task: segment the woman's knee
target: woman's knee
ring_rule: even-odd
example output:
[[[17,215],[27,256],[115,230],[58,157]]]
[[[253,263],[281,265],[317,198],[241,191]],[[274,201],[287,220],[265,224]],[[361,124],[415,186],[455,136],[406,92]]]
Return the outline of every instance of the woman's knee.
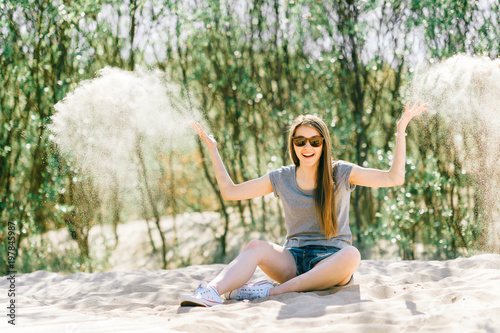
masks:
[[[245,249],[257,249],[261,247],[265,242],[261,240],[257,239],[253,239],[249,241]]]
[[[256,239],[253,239],[247,244],[244,250],[245,251],[247,251],[258,254],[263,252],[266,246],[268,246],[268,243],[264,241]]]
[[[252,256],[256,258],[259,266],[262,264],[268,264],[271,259],[275,257],[275,250],[272,244],[266,241],[256,239],[252,239],[245,247],[244,252],[251,253]]]
[[[361,260],[361,255],[359,251],[356,247],[352,246],[349,246],[343,249],[343,255],[351,264],[357,268]]]

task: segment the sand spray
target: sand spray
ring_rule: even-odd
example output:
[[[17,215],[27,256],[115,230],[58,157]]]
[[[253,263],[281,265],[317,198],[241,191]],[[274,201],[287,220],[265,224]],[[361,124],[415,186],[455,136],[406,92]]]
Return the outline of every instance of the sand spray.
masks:
[[[464,55],[456,55],[433,65],[427,66],[417,71],[411,83],[410,93],[413,101],[419,99],[430,104],[429,111],[447,129],[449,137],[445,138],[444,143],[451,150],[450,155],[455,157],[456,161],[451,160],[443,162],[462,166],[460,172],[466,173],[472,177],[473,187],[477,194],[480,207],[488,229],[484,251],[500,251],[500,135],[500,59],[492,60],[486,57],[476,57]],[[421,121],[420,126],[426,126]]]
[[[96,78],[83,82],[72,92],[54,106],[56,111],[52,118],[51,132],[56,147],[67,162],[62,168],[69,168],[71,164],[76,175],[69,186],[73,193],[64,203],[73,206],[73,219],[77,225],[88,232],[92,225],[102,221],[103,213],[110,217],[115,233],[115,247],[118,242],[117,226],[124,211],[135,216],[146,220],[152,249],[156,252],[149,220],[152,219],[153,225],[158,230],[161,241],[163,268],[167,267],[167,241],[160,226],[161,208],[172,194],[165,187],[167,174],[173,175],[173,170],[167,170],[177,156],[194,151],[195,134],[188,121],[202,121],[201,111],[187,89],[169,80],[163,72],[137,68],[134,72],[108,67],[99,71]],[[88,237],[83,234],[77,242],[87,242]],[[174,217],[174,240],[176,226]]]
[[[78,88],[55,105],[56,112],[52,118],[53,123],[50,129],[54,133],[55,141],[62,152],[71,154],[81,168],[93,176],[101,186],[108,186],[113,179],[133,185],[135,176],[132,171],[138,164],[137,157],[139,148],[141,150],[147,163],[159,152],[166,152],[171,146],[185,147],[191,140],[185,139],[193,136],[193,131],[187,123],[191,120],[201,120],[199,111],[182,98],[181,86],[169,82],[162,72],[141,69],[131,72],[115,68],[103,68],[95,79],[82,82]]]

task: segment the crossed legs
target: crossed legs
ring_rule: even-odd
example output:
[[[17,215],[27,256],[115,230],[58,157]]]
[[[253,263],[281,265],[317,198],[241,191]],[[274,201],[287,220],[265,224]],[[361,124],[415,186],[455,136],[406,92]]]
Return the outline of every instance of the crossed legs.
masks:
[[[309,271],[293,278],[285,282],[274,288],[270,289],[269,296],[277,295],[288,292],[296,292],[328,289],[335,286],[347,284],[359,265],[361,258],[359,251],[354,246],[349,246],[344,248],[327,258],[321,261]]]
[[[269,290],[269,296],[290,292],[328,289],[336,285],[342,285],[347,283],[352,275],[356,270],[360,262],[360,255],[358,250],[352,246],[345,247],[336,253],[320,262],[310,271],[299,276],[296,275],[296,266],[295,261],[291,253],[283,247],[267,242],[253,239],[238,256],[213,280],[209,284],[216,288],[221,295],[232,290],[239,288],[250,280],[254,273],[256,268],[260,267],[270,278],[282,284]]]

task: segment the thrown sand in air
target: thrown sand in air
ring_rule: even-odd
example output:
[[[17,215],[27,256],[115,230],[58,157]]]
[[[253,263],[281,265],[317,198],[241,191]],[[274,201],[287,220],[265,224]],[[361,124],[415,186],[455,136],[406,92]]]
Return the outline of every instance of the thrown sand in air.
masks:
[[[110,185],[115,181],[133,186],[138,174],[136,170],[139,164],[138,155],[142,154],[146,164],[154,169],[159,163],[159,154],[166,154],[173,147],[185,147],[193,140],[185,140],[186,133],[192,134],[187,121],[200,118],[198,110],[188,98],[182,99],[185,94],[179,85],[170,82],[161,71],[149,71],[142,69],[130,72],[115,68],[106,68],[100,71],[97,78],[84,82],[75,90],[55,105],[56,112],[52,118],[53,124],[50,129],[54,134],[54,139],[60,149],[75,159],[79,167],[105,187]]]
[[[453,165],[455,161],[450,158],[456,155],[458,165],[463,169],[458,171],[469,175],[477,198],[477,203],[488,226],[487,244],[483,244],[486,249],[499,251],[500,227],[500,175],[500,119],[500,58],[495,60],[485,57],[475,57],[463,55],[457,55],[438,63],[426,67],[417,72],[411,84],[412,99],[425,101],[431,106],[429,112],[437,115],[441,125],[439,129],[441,133],[449,134],[440,143],[453,152],[447,162]]]

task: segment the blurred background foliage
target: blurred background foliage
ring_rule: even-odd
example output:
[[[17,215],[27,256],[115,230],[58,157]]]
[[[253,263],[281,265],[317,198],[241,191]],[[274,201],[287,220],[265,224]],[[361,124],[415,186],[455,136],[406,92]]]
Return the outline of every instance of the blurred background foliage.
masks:
[[[204,119],[217,138],[221,155],[233,180],[239,183],[290,163],[286,145],[287,127],[296,115],[308,113],[322,117],[331,129],[335,157],[368,167],[388,168],[391,160],[396,122],[408,97],[407,88],[417,63],[434,63],[458,53],[499,57],[499,1],[416,1],[237,0],[233,1],[88,0],[72,1],[25,0],[19,1],[6,0],[0,3],[0,222],[0,274],[6,274],[8,222],[16,222],[17,269],[24,272],[42,269],[68,272],[104,270],[107,266],[92,255],[93,251],[111,252],[114,244],[94,249],[88,233],[97,225],[112,225],[115,229],[129,219],[156,219],[153,215],[176,216],[181,213],[212,211],[219,213],[214,221],[213,251],[201,254],[204,263],[229,262],[232,252],[227,248],[228,238],[234,237],[232,226],[282,239],[284,221],[278,201],[267,197],[240,202],[224,202],[218,190],[208,156],[199,142],[190,152],[179,149],[159,157],[164,171],[155,200],[158,213],[147,212],[144,201],[127,201],[117,189],[98,189],[89,177],[78,175],[78,168],[54,149],[48,128],[55,104],[76,88],[82,80],[93,78],[99,69],[109,66],[132,70],[137,66],[161,69],[193,95],[204,112]],[[481,198],[479,182],[462,169],[446,139],[447,128],[439,115],[429,115],[408,128],[407,180],[404,186],[385,189],[358,188],[352,193],[351,224],[355,244],[366,258],[378,258],[391,245],[396,246],[395,256],[405,259],[443,259],[472,254],[488,245],[486,204]],[[66,229],[75,245],[59,252],[42,236],[49,231]],[[191,263],[185,258],[164,255],[157,268],[172,268]],[[175,252],[179,244],[174,241],[166,243],[163,252]],[[150,238],[152,252],[159,251],[160,244]],[[175,227],[168,231],[157,226],[158,233],[177,232]]]

